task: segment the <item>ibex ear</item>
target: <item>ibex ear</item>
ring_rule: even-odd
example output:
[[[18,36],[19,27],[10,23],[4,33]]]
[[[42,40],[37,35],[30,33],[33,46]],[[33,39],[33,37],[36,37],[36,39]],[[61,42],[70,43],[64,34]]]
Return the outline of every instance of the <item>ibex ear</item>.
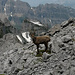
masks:
[[[29,31],[30,35],[35,35],[35,31]]]

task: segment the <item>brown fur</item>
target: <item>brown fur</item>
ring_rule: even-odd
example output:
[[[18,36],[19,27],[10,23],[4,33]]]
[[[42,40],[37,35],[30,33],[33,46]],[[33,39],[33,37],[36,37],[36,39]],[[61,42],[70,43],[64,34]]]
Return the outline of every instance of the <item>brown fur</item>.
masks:
[[[37,46],[37,55],[39,52],[39,44],[44,44],[45,46],[45,52],[48,48],[48,42],[50,41],[50,37],[48,36],[35,36],[35,35],[31,33],[32,34],[30,34],[34,44]]]

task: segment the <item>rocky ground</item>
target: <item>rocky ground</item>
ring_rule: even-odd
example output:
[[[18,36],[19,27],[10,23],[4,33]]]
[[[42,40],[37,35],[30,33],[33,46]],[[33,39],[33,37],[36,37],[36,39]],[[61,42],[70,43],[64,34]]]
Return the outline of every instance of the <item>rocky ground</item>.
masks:
[[[36,46],[31,42],[32,43],[28,43],[25,45],[21,45],[20,43],[14,42],[16,40],[8,39],[12,41],[9,44],[9,41],[3,40],[4,38],[0,40],[1,44],[0,45],[0,50],[1,48],[0,52],[1,56],[0,54],[0,73],[2,73],[6,75],[75,75],[75,19],[70,19],[66,21],[65,21],[59,25],[55,26],[46,33],[46,35],[50,35],[51,37],[51,41],[49,43],[49,49],[50,51],[51,49],[51,54],[44,52],[42,56],[41,57],[37,57],[36,54]],[[43,50],[44,48],[44,47],[42,44],[40,50]],[[52,46],[50,50],[50,48],[50,44],[52,44]],[[13,38],[13,35],[12,36]]]

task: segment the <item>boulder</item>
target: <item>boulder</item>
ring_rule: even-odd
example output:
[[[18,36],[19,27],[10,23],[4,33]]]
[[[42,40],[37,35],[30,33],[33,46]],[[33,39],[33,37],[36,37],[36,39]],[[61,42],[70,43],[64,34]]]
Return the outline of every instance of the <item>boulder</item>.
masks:
[[[63,43],[69,43],[67,42],[72,41],[72,39],[70,35],[66,35],[61,38]]]

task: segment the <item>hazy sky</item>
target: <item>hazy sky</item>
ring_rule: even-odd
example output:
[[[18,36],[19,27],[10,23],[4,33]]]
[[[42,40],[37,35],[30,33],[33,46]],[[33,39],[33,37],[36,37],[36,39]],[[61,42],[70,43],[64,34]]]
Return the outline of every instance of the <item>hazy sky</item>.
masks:
[[[50,3],[48,4],[53,3],[66,4],[67,2],[67,5],[72,5],[72,3],[75,4],[75,0],[21,0],[27,2],[31,5],[29,6],[39,6],[37,5],[41,4]]]

